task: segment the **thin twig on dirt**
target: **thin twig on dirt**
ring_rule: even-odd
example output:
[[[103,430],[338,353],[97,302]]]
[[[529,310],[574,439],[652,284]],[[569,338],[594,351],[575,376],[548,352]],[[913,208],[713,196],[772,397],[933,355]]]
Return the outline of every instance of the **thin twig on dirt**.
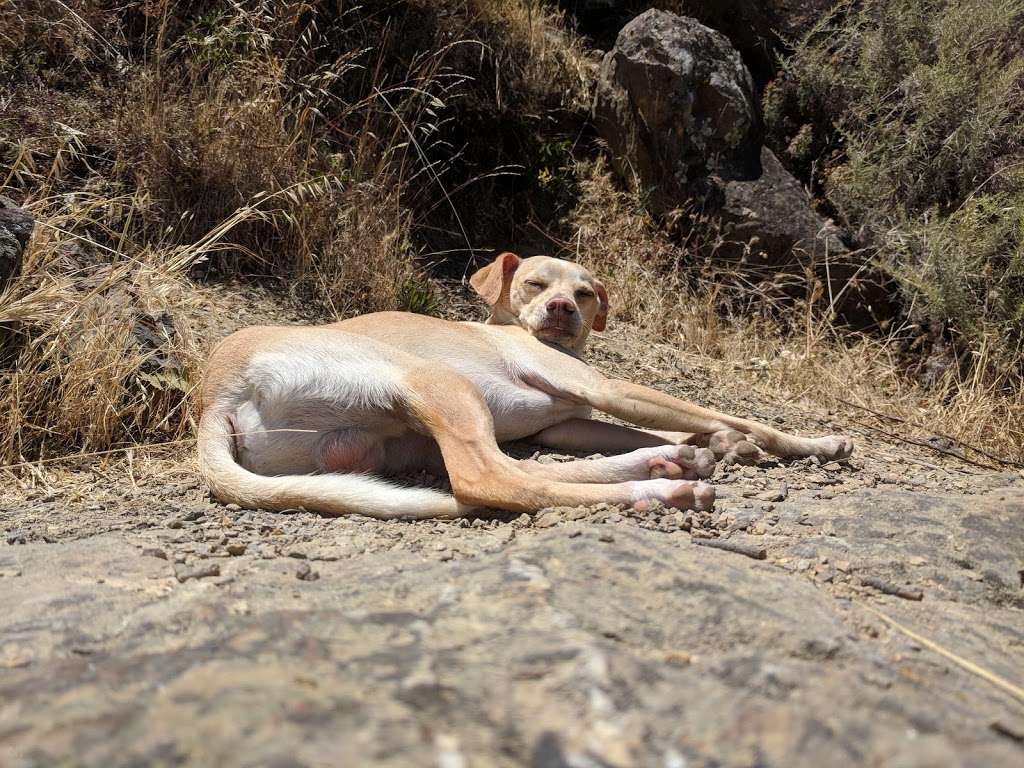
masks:
[[[692,542],[697,545],[718,549],[743,555],[750,558],[758,560],[762,560],[766,559],[766,550],[763,546],[746,544],[722,539],[714,539],[692,538]]]
[[[949,470],[939,465],[933,464],[920,459],[908,456],[904,456],[903,459],[910,462],[935,471],[940,471],[948,475],[952,474]]]
[[[851,417],[847,417],[849,421],[871,430],[878,432],[888,437],[905,443],[922,447],[953,458],[971,465],[990,470],[996,469],[990,465],[979,462],[954,452],[939,447],[926,442],[902,436],[897,433],[891,432],[864,421]]]
[[[989,459],[1005,466],[1024,469],[1024,464],[997,456],[961,439],[953,437],[947,434],[935,431],[935,435],[967,448]],[[906,425],[910,425],[909,421],[903,418],[884,413],[862,405],[838,398],[839,402],[894,422]],[[952,452],[948,455],[957,455]]]
[[[984,679],[993,685],[1008,693],[1020,701],[1024,703],[1024,689],[1000,676],[964,658],[933,641],[909,629],[879,610],[862,602],[857,602],[859,606],[872,613],[900,632],[927,648],[945,657],[964,669]]]
[[[1024,744],[1024,734],[1019,730],[1012,727],[1001,721],[992,721],[989,726],[992,731],[1000,735],[1010,739],[1020,744]]]
[[[152,450],[188,444],[193,444],[197,442],[195,438],[185,438],[185,439],[149,444],[139,444],[118,448],[99,451],[85,452],[29,461],[0,465],[0,471],[7,471],[16,469],[27,468],[35,472],[35,467],[59,463],[72,463],[84,459],[123,453],[136,450]]]
[[[918,601],[923,600],[923,592],[917,589],[899,586],[873,576],[862,576],[861,579],[862,584],[873,588],[885,594],[896,596],[909,600]]]

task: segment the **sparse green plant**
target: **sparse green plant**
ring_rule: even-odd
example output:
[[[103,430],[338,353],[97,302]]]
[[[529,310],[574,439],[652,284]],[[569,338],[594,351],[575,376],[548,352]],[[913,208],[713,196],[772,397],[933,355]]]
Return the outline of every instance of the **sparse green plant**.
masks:
[[[425,276],[410,276],[404,281],[401,288],[399,304],[402,309],[419,314],[438,315],[440,311],[440,301],[437,291],[430,281]]]
[[[527,170],[533,181],[540,198],[535,204],[535,208],[546,210],[548,216],[557,216],[573,203],[578,192],[577,180],[573,172],[572,152],[573,144],[571,138],[562,137],[540,141],[533,166]]]

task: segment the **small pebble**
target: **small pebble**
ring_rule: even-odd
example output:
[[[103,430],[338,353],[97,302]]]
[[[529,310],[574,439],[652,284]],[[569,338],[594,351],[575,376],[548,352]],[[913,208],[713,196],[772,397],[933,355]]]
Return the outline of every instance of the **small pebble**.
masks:
[[[297,579],[305,581],[314,581],[320,578],[319,573],[313,570],[309,562],[304,560],[299,563],[295,574]]]
[[[183,583],[189,580],[216,576],[220,576],[220,568],[218,564],[214,563],[203,563],[194,567],[177,569],[176,568],[175,575],[178,581]]]

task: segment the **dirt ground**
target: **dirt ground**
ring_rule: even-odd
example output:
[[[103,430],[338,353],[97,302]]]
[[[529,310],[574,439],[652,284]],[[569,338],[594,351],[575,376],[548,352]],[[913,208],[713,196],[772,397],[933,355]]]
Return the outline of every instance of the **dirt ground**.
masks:
[[[607,505],[449,521],[403,522],[247,511],[210,502],[187,444],[75,468],[59,465],[4,475],[0,508],[0,765],[443,766],[660,766],[1010,766],[1024,763],[1024,662],[1024,480],[1019,472],[994,472],[867,430],[862,414],[821,412],[668,345],[650,344],[621,327],[599,339],[589,357],[599,368],[714,407],[808,434],[846,433],[858,440],[853,459],[839,463],[765,461],[754,467],[719,467],[713,479],[720,498],[713,512],[631,511]],[[535,447],[518,443],[508,448],[516,456],[536,455]],[[260,319],[255,312],[230,315],[237,325]]]

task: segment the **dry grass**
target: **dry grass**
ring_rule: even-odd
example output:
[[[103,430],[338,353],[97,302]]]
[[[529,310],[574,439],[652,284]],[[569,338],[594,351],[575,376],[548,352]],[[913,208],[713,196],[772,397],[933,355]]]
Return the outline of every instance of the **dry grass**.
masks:
[[[32,277],[19,279],[0,296],[0,316],[6,360],[0,375],[0,456],[7,462],[43,457],[75,447],[85,452],[159,436],[169,440],[184,434],[190,427],[186,405],[196,364],[195,344],[188,325],[190,290],[179,269],[170,268],[160,259],[142,255],[136,260],[84,267],[70,273],[54,262],[61,252],[56,234],[38,236],[26,256],[45,261],[33,264]]]
[[[579,259],[608,277],[617,321],[714,361],[726,376],[739,375],[831,407],[846,399],[909,420],[919,436],[945,432],[1014,458],[1024,458],[1024,401],[992,380],[947,378],[928,390],[903,370],[897,339],[871,339],[842,332],[822,316],[819,285],[808,284],[805,301],[780,312],[778,283],[750,284],[748,275],[718,273],[694,256],[714,252],[715,229],[695,229],[702,242],[673,242],[657,229],[636,198],[617,190],[601,161],[575,164],[576,140],[589,103],[593,58],[550,5],[529,0],[408,0],[391,18],[370,8],[335,14],[331,3],[194,3],[185,12],[168,1],[112,7],[86,0],[57,4],[29,0],[0,10],[0,75],[11,75],[0,97],[0,191],[19,199],[38,219],[20,276],[0,294],[0,464],[189,439],[199,366],[210,339],[197,281],[275,276],[308,305],[311,318],[393,308],[439,311],[438,287],[425,264],[442,260],[451,274],[470,266],[480,244],[511,248],[528,223],[565,233],[561,255]]]
[[[553,109],[585,109],[588,99],[582,47],[551,9],[530,1],[428,0],[394,5],[389,15],[363,5],[339,11],[330,3],[131,3],[115,8],[88,0],[58,4],[25,0],[1,9],[0,73],[9,78],[0,91],[0,191],[16,198],[37,217],[37,227],[18,276],[0,295],[0,464],[33,460],[69,452],[92,453],[148,441],[174,441],[190,432],[201,351],[210,340],[197,337],[196,277],[278,276],[310,304],[311,317],[335,316],[382,309],[437,310],[436,287],[423,268],[416,234],[447,228],[473,252],[464,219],[506,171],[464,162],[467,146],[488,147],[486,135],[461,136],[459,119],[474,112],[530,115],[537,122]]]

